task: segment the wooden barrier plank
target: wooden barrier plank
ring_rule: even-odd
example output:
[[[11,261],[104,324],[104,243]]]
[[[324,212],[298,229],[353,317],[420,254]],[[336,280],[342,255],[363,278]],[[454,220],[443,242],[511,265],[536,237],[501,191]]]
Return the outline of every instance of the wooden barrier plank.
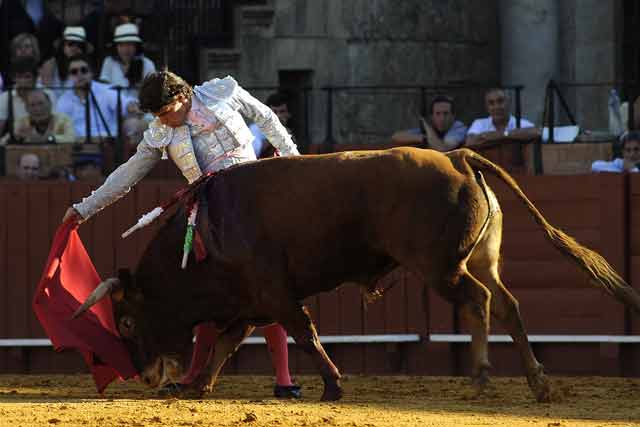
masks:
[[[94,255],[93,261],[97,272],[102,279],[114,276],[117,272],[115,265],[114,243],[113,240],[118,237],[114,229],[114,215],[116,214],[117,206],[111,206],[99,212],[95,217],[92,224],[93,228],[93,246],[91,251]]]
[[[407,333],[415,333],[425,337],[429,333],[428,324],[428,312],[430,305],[428,297],[428,292],[419,276],[405,271],[405,295],[407,311]]]
[[[50,217],[48,187],[49,186],[36,184],[27,186],[28,219],[25,236],[28,240],[28,263],[27,288],[28,300],[27,304],[24,308],[28,314],[29,322],[29,337],[41,336],[44,332],[31,308],[31,302],[47,258],[51,241],[48,239],[49,231],[49,222],[43,219]]]
[[[8,253],[8,237],[9,219],[8,210],[12,208],[10,207],[7,186],[0,184],[0,336],[5,337],[9,336],[9,323],[10,321],[8,307],[11,302],[9,299],[9,294]],[[0,360],[0,368],[4,367],[4,352]]]
[[[563,289],[559,290],[549,289],[520,289],[514,290],[513,294],[520,303],[520,311],[528,334],[578,334],[611,335],[624,334],[624,309],[622,305],[601,291],[593,288],[586,288],[582,290]]]
[[[94,229],[93,227],[95,216],[94,216],[82,224],[78,229],[79,236],[92,260],[95,260],[95,255],[93,252],[93,233]],[[88,196],[93,188],[91,184],[80,182],[76,182],[72,185],[71,192],[71,196],[73,203],[81,202],[83,198]]]
[[[577,228],[597,228],[600,224],[602,220],[602,213],[599,200],[576,200],[572,198],[564,201],[550,201],[544,200],[535,204],[544,217],[554,226],[560,228],[572,227]],[[532,215],[527,211],[521,208],[523,205],[519,202],[501,202],[501,208],[504,214],[504,224],[505,230],[510,231],[541,230],[540,226],[536,222]],[[581,215],[576,215],[577,211]]]
[[[392,283],[396,284],[384,294],[383,298],[385,314],[385,334],[400,334],[407,333],[407,310],[405,294],[405,275],[403,269],[396,269],[392,274]]]
[[[147,213],[159,205],[158,183],[155,181],[145,181],[137,184],[135,189],[136,201],[136,209],[137,213],[136,218],[140,218],[142,215]],[[136,246],[136,265],[142,256],[148,245],[159,229],[159,222],[157,221],[152,224],[140,230],[135,232]]]
[[[8,303],[7,310],[9,325],[8,337],[29,337],[29,311],[25,310],[29,303],[28,294],[28,259],[29,243],[25,236],[27,235],[28,217],[27,184],[15,183],[7,185],[7,193],[9,204],[7,214],[8,231],[7,236],[8,241],[7,252],[8,287],[7,298]]]
[[[121,239],[121,234],[137,222],[136,197],[134,189],[110,208],[114,210],[114,215],[113,224],[115,236],[114,241],[114,262],[116,269],[127,268],[133,271],[137,264],[137,260],[136,256],[137,252],[136,238],[135,234],[125,239]]]
[[[341,321],[339,334],[350,335],[359,335],[363,334],[363,304],[361,291],[359,287],[351,285],[341,287],[338,291],[340,295],[340,317]],[[340,361],[338,368],[342,371],[350,373],[362,373],[364,370],[364,346],[360,345],[338,346],[336,353],[338,353]]]
[[[563,256],[553,245],[547,238],[545,233],[541,228],[537,230],[525,231],[504,230],[503,239],[501,251],[503,259],[511,261],[553,261]],[[572,228],[562,228],[563,231],[571,236],[583,245],[595,250],[599,250],[601,243],[601,233],[599,228],[578,229]]]
[[[583,289],[590,288],[589,282],[586,274],[573,262],[566,257],[559,254],[557,259],[553,261],[533,261],[529,262],[525,261],[517,261],[506,259],[503,260],[501,276],[508,289],[521,289],[525,288],[534,289]]]
[[[318,314],[317,329],[319,334],[324,335],[336,335],[340,333],[340,301],[338,292],[334,291],[323,292],[318,295]]]
[[[600,197],[600,191],[598,187],[598,182],[604,174],[588,174],[586,175],[552,176],[546,175],[541,176],[521,175],[513,175],[513,177],[529,199],[536,205],[542,200],[549,201],[565,201],[569,195],[574,200],[597,199]],[[484,174],[489,185],[496,194],[501,203],[511,200],[519,200],[513,191],[498,179],[490,174]]]

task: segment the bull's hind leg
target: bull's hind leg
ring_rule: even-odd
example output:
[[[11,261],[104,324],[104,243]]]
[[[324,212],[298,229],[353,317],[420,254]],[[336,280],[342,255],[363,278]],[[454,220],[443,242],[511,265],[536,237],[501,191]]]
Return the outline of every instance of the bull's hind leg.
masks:
[[[312,358],[322,377],[324,384],[324,389],[321,400],[326,401],[332,401],[339,400],[342,396],[343,392],[339,381],[341,377],[339,371],[327,355],[320,342],[313,322],[308,313],[307,309],[295,302],[296,308],[288,313],[286,318],[279,319],[280,322],[293,337],[297,345],[301,347],[303,351],[309,354]]]
[[[489,311],[491,297],[491,293],[483,284],[470,274],[466,272],[462,275],[458,286],[462,296],[460,309],[471,330],[472,340],[471,344],[472,362],[472,383],[478,393],[483,391],[489,380],[489,372],[490,366],[488,355]]]
[[[471,271],[485,283],[492,292],[491,312],[511,336],[521,356],[526,371],[528,384],[538,402],[549,402],[551,395],[550,383],[544,373],[543,365],[537,361],[530,345],[519,310],[518,302],[512,294],[506,289],[499,276],[496,264],[486,268],[476,268]]]

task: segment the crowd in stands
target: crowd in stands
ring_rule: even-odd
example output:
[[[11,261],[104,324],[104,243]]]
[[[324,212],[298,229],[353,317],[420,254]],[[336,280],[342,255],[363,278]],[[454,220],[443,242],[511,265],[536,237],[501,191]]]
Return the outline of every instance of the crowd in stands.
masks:
[[[139,20],[129,9],[119,6],[117,2],[104,0],[102,6],[74,25],[65,25],[47,9],[46,2],[39,0],[23,2],[0,2],[0,16],[10,16],[8,46],[1,46],[6,53],[0,63],[0,144],[84,144],[111,143],[119,136],[132,145],[138,143],[151,118],[140,111],[137,100],[138,88],[145,76],[156,70],[156,66],[144,53],[144,41],[140,35]],[[100,166],[99,159],[86,160],[74,155],[74,164],[47,167],[48,176],[61,178],[92,176],[102,176],[87,168]],[[27,178],[33,174],[23,172],[37,169],[41,176],[40,165],[36,168],[33,160],[35,151],[24,157],[27,166],[18,165],[15,176]],[[80,173],[74,169],[79,164]]]
[[[140,19],[113,1],[104,0],[102,6],[75,24],[66,26],[52,14],[41,0],[23,2],[0,2],[0,14],[8,12],[11,17],[8,33],[11,37],[8,46],[3,46],[9,54],[0,60],[0,144],[85,144],[108,143],[118,138],[128,147],[136,147],[152,117],[141,112],[138,102],[138,90],[144,77],[156,70],[155,63],[144,54],[144,42],[140,32]],[[474,120],[468,127],[457,118],[454,100],[445,94],[432,97],[426,120],[420,117],[419,127],[395,132],[390,139],[396,145],[412,145],[444,152],[465,146],[470,147],[510,141],[526,141],[541,137],[541,131],[525,118],[518,120],[510,113],[508,95],[501,88],[492,88],[485,92],[484,99],[488,116]],[[621,141],[621,157],[610,161],[596,161],[592,167],[592,171],[637,171],[640,158],[640,133],[627,131]],[[81,158],[81,151],[76,149],[73,164],[49,167],[46,175],[53,179],[75,179],[79,177],[102,177],[102,158]],[[290,116],[286,96],[275,92],[266,101],[286,127]],[[41,166],[34,161],[35,153],[28,153],[17,167],[16,176],[28,177]],[[254,149],[258,158],[273,155],[256,126],[250,126],[255,137]],[[639,102],[634,114],[640,115]]]

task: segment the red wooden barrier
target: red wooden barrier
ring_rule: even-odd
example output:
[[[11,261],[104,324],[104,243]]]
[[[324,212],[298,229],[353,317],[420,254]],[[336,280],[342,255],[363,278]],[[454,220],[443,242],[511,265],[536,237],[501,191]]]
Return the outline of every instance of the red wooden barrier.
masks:
[[[622,306],[591,286],[575,265],[555,250],[520,202],[504,185],[489,178],[504,211],[503,279],[518,299],[528,332],[542,334],[640,334],[640,320],[627,316]],[[0,187],[0,338],[42,337],[42,332],[30,309],[30,300],[46,256],[53,233],[68,205],[89,193],[94,184],[70,184],[1,182]],[[567,231],[580,241],[599,251],[624,275],[637,285],[640,278],[640,176],[606,175],[519,177],[518,182],[551,223]],[[382,299],[364,307],[358,288],[346,287],[305,300],[322,335],[400,334],[417,333],[426,338],[430,333],[464,332],[464,324],[456,331],[456,316],[451,306],[430,290],[425,297],[424,284],[405,271],[395,271],[383,279],[386,283],[396,282],[395,287]],[[182,185],[181,181],[161,181],[145,180],[114,206],[107,208],[80,228],[81,236],[100,274],[107,277],[122,267],[134,268],[147,243],[160,225],[155,225],[123,241],[119,236],[144,213],[166,199]],[[435,343],[413,344],[347,344],[326,346],[338,365],[344,372],[377,373],[452,374],[459,363],[464,373],[467,346]],[[562,345],[539,344],[535,349],[551,373],[573,373],[640,374],[636,346]],[[29,351],[0,349],[0,371],[70,371],[84,369],[77,355],[55,355],[49,348]],[[245,346],[225,371],[272,373],[267,353],[263,346]],[[491,359],[497,373],[521,373],[517,353],[511,344],[491,345]],[[294,373],[316,372],[309,358],[291,346],[291,365]],[[498,324],[493,324],[493,333],[503,333]]]

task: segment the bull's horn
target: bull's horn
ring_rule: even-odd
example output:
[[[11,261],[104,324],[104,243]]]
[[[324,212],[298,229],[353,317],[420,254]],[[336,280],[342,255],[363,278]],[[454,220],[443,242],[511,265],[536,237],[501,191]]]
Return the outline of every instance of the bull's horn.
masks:
[[[75,319],[86,311],[114,289],[121,281],[117,278],[109,278],[102,282],[101,282],[87,298],[83,304],[76,310],[72,316],[72,319]]]

